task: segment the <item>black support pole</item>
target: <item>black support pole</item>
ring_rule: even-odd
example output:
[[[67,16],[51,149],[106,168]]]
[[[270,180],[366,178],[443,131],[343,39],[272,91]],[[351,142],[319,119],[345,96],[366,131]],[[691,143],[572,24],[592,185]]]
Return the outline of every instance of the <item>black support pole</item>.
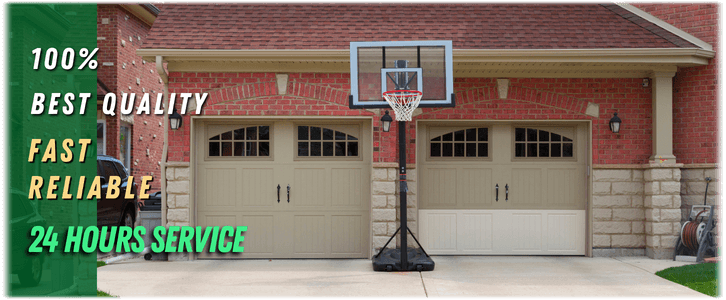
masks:
[[[400,192],[400,221],[401,253],[400,264],[401,262],[400,270],[408,270],[407,243],[407,236],[408,232],[407,225],[407,193],[406,170],[406,121],[398,121],[399,133],[398,141],[399,151],[399,174],[400,186],[399,184]]]

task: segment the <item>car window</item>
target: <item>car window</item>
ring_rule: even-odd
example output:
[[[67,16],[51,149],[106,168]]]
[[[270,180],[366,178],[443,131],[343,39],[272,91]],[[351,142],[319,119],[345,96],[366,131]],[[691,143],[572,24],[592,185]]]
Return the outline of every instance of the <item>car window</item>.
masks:
[[[109,179],[111,175],[112,176],[120,176],[117,171],[112,161],[105,161],[102,161],[103,167],[103,169],[105,173],[106,178]]]
[[[100,161],[97,161],[97,176],[105,176],[105,173],[104,175],[103,170],[101,164],[102,161],[98,160]]]
[[[118,172],[121,179],[125,179],[129,176],[128,175],[125,168],[121,163],[115,162],[114,163],[114,164]]]

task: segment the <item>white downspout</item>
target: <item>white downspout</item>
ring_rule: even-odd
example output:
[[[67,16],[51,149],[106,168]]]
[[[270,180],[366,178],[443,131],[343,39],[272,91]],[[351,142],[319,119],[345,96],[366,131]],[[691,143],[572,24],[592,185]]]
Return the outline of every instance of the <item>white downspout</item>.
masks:
[[[156,56],[156,65],[157,71],[163,82],[163,99],[164,115],[163,119],[164,129],[164,134],[162,155],[161,164],[161,199],[162,203],[161,208],[161,226],[167,226],[167,209],[166,166],[168,155],[168,129],[169,124],[168,117],[168,110],[165,108],[168,101],[168,75],[163,67],[163,56]]]

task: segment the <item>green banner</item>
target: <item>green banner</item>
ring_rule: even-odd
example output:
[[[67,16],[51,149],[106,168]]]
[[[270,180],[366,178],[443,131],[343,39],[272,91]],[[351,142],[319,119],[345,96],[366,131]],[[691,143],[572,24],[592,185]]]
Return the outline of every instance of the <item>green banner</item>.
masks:
[[[91,182],[96,175],[96,68],[95,56],[97,28],[95,4],[11,4],[7,7],[9,26],[6,44],[10,50],[6,61],[9,68],[7,87],[9,91],[7,121],[7,172],[8,188],[6,196],[8,211],[7,242],[6,246],[8,275],[7,290],[10,296],[55,296],[96,295],[96,253],[65,253],[63,249],[66,232],[70,226],[96,226],[96,199],[77,198],[78,193],[86,195]],[[31,185],[42,178],[43,184],[38,193],[31,193]],[[90,146],[82,147],[82,139],[90,139]],[[79,187],[82,175],[86,178],[85,186]],[[43,232],[33,231],[35,226],[41,226]],[[54,236],[58,245],[52,249]],[[39,254],[30,250],[43,249]],[[84,92],[88,97],[81,99]]]

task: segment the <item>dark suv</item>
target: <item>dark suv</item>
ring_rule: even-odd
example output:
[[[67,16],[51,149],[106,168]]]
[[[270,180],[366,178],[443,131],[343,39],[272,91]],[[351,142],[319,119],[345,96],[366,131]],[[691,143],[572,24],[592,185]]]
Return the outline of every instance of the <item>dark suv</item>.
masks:
[[[129,175],[127,170],[123,165],[121,161],[110,156],[104,155],[97,155],[97,175],[102,177],[102,185],[101,198],[97,203],[97,224],[99,227],[104,226],[126,226],[133,227],[135,216],[135,210],[138,197],[137,195],[137,185],[132,182],[128,182]],[[111,176],[119,176],[121,180],[119,197],[112,199],[107,199],[106,196],[109,181]],[[125,199],[127,184],[131,184],[133,199]]]

